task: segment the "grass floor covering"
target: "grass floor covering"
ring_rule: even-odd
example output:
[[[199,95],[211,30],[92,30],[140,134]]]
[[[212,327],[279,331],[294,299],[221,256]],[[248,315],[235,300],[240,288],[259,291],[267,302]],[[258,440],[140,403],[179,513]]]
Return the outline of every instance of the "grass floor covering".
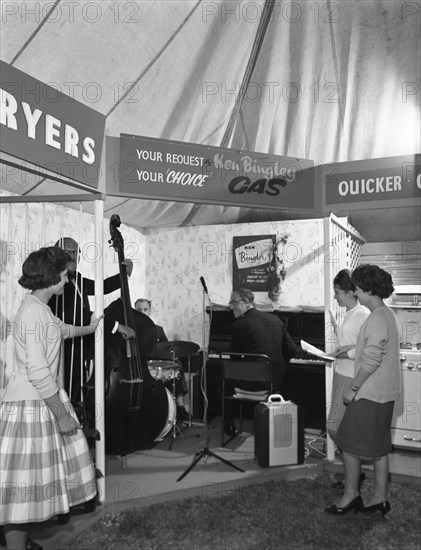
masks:
[[[201,496],[144,507],[139,506],[115,513],[106,513],[98,521],[67,544],[66,548],[88,549],[161,550],[169,549],[238,550],[344,549],[363,549],[418,550],[421,546],[421,504],[419,484],[402,484],[394,482],[389,484],[389,500],[393,510],[383,519],[380,513],[368,514],[350,512],[344,516],[333,516],[324,512],[324,508],[340,497],[340,490],[330,488],[333,479],[326,473],[314,477],[290,481],[283,480],[226,489],[225,485],[204,487]],[[362,495],[368,502],[373,488],[373,480],[366,480],[362,489]]]

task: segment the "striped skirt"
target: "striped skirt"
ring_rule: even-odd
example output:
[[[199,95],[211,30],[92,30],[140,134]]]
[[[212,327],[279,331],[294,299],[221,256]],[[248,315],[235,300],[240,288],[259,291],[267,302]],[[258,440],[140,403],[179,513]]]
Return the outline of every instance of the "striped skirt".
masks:
[[[87,442],[82,430],[78,430],[77,436],[62,436],[59,431],[57,421],[49,408],[43,400],[4,402],[0,405],[0,524],[20,524],[45,521],[56,515],[68,513],[70,507],[92,499],[97,493],[94,468]],[[59,397],[76,420],[76,415],[65,391],[61,389]]]

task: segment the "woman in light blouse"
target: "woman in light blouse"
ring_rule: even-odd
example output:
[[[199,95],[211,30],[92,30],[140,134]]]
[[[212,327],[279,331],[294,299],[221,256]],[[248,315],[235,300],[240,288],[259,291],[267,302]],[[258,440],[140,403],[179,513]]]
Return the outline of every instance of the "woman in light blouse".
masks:
[[[338,345],[332,355],[336,357],[334,368],[331,403],[327,426],[330,437],[335,441],[337,431],[346,409],[343,399],[344,393],[349,389],[354,376],[354,365],[355,351],[358,334],[362,325],[370,313],[368,309],[359,303],[355,293],[355,287],[351,279],[351,272],[347,269],[342,269],[335,277],[333,283],[334,293],[334,297],[340,307],[345,307],[346,311],[343,321],[340,326],[335,326],[338,340]],[[333,317],[331,321],[335,321]]]

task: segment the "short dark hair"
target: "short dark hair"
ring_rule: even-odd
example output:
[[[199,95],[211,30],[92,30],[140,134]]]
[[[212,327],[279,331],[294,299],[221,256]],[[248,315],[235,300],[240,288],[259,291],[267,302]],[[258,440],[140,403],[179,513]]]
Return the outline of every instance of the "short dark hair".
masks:
[[[355,286],[352,280],[351,275],[351,271],[348,269],[344,269],[339,271],[335,277],[333,281],[333,285],[338,287],[342,290],[346,292],[355,291]]]
[[[250,289],[246,288],[240,288],[233,291],[239,294],[242,300],[247,302],[251,304],[255,304],[254,303],[255,298],[253,293]]]
[[[69,237],[62,237],[56,242],[54,246],[62,248],[64,250],[77,251],[81,252],[78,244],[73,238]]]
[[[21,286],[30,290],[37,290],[47,288],[61,282],[60,274],[65,271],[69,262],[71,262],[71,258],[69,254],[59,247],[43,247],[37,251],[33,252],[27,257],[22,266],[22,275],[18,281]]]
[[[145,298],[140,298],[135,301],[135,307],[138,302],[146,302],[149,306],[150,309],[151,307],[151,300],[149,300]]]
[[[373,295],[379,296],[381,299],[387,298],[393,293],[394,289],[392,278],[390,274],[378,266],[370,264],[362,264],[355,269],[352,273],[352,279],[353,283],[365,292],[369,292]]]

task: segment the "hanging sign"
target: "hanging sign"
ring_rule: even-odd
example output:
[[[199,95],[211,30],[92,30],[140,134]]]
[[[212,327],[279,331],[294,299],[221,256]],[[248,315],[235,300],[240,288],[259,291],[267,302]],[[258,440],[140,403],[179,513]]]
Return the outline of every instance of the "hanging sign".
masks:
[[[188,202],[260,207],[275,209],[291,209],[311,211],[315,208],[315,196],[313,162],[308,160],[232,150],[208,146],[121,134],[120,141],[119,177],[118,184],[107,181],[107,194],[116,194],[144,198]]]
[[[421,196],[421,154],[402,156],[355,161],[333,164],[324,166],[325,172],[325,211],[333,211],[339,209],[356,210],[378,208],[383,208],[389,204],[396,207],[414,205]]]
[[[243,236],[233,237],[233,289],[238,289],[244,287],[248,288],[253,291],[267,291],[268,277],[268,271],[276,238],[276,235]]]
[[[105,125],[105,116],[88,107],[65,94],[59,89],[52,87],[1,61],[0,70],[0,96],[1,106],[0,129],[0,150],[46,171],[52,172],[85,184],[97,189],[100,172],[100,165]]]

